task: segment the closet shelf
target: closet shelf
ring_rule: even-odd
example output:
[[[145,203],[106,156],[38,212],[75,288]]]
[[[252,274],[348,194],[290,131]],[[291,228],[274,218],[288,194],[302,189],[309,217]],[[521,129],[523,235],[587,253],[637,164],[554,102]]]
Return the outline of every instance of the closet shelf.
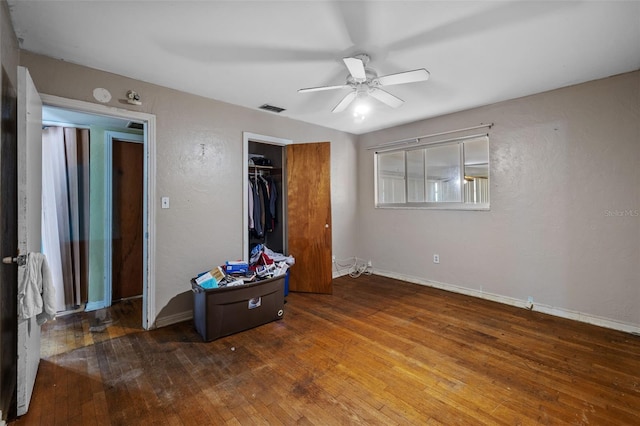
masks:
[[[252,165],[248,166],[249,173],[253,173],[257,171],[267,171],[271,173],[269,174],[280,174],[282,173],[282,169],[278,167],[270,166],[255,166],[257,165],[251,166]]]

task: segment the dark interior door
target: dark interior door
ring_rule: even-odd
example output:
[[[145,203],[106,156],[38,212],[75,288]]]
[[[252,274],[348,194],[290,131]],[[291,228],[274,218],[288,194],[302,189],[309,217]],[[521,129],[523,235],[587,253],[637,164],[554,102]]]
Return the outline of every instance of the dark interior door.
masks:
[[[289,254],[295,257],[296,262],[290,271],[289,289],[293,291],[332,294],[332,260],[330,169],[330,142],[321,143],[297,144],[287,145],[287,218],[288,230],[287,234]]]
[[[143,144],[113,139],[113,179],[112,192],[113,196],[112,257],[112,301],[142,295],[143,289],[143,162],[144,148]]]
[[[18,248],[17,227],[17,102],[16,93],[3,67],[2,74],[0,160],[0,220],[2,229],[0,235],[0,256],[5,257],[14,257],[17,253]],[[15,415],[17,372],[17,264],[0,264],[0,328],[1,332],[0,353],[0,380],[1,384],[0,393],[0,409],[5,421],[8,414]]]

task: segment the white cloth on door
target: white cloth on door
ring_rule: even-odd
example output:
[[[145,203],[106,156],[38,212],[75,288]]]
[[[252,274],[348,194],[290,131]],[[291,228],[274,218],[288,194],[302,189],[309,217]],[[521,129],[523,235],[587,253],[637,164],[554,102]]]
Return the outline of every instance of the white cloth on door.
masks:
[[[38,324],[42,324],[47,321],[55,318],[56,311],[55,290],[53,286],[52,278],[45,255],[40,253],[29,253],[27,257],[24,274],[19,283],[18,290],[18,317],[21,319],[27,319],[36,316]]]

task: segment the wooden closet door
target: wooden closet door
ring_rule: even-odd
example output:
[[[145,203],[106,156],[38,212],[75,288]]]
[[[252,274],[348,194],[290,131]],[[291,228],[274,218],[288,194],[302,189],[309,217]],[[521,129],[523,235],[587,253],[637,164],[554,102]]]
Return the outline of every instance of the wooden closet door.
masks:
[[[143,182],[144,144],[113,139],[113,190],[112,263],[112,301],[142,295],[143,291]]]
[[[287,226],[288,251],[297,261],[290,271],[289,289],[293,291],[332,294],[332,256],[330,166],[330,142],[288,145],[286,154],[287,174]]]

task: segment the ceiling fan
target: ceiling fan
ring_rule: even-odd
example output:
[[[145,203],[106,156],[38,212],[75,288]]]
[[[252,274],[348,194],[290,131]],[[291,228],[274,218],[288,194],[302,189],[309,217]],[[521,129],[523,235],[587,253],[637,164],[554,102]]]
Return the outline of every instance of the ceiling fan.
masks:
[[[378,76],[376,72],[372,69],[367,67],[370,60],[369,56],[365,54],[360,54],[352,57],[342,58],[349,72],[346,83],[342,85],[326,86],[299,89],[298,92],[303,93],[339,89],[352,89],[334,108],[332,112],[336,113],[344,111],[350,104],[360,97],[370,96],[393,108],[401,106],[405,101],[384,90],[380,87],[416,82],[425,81],[429,78],[430,73],[424,68],[382,76]]]

